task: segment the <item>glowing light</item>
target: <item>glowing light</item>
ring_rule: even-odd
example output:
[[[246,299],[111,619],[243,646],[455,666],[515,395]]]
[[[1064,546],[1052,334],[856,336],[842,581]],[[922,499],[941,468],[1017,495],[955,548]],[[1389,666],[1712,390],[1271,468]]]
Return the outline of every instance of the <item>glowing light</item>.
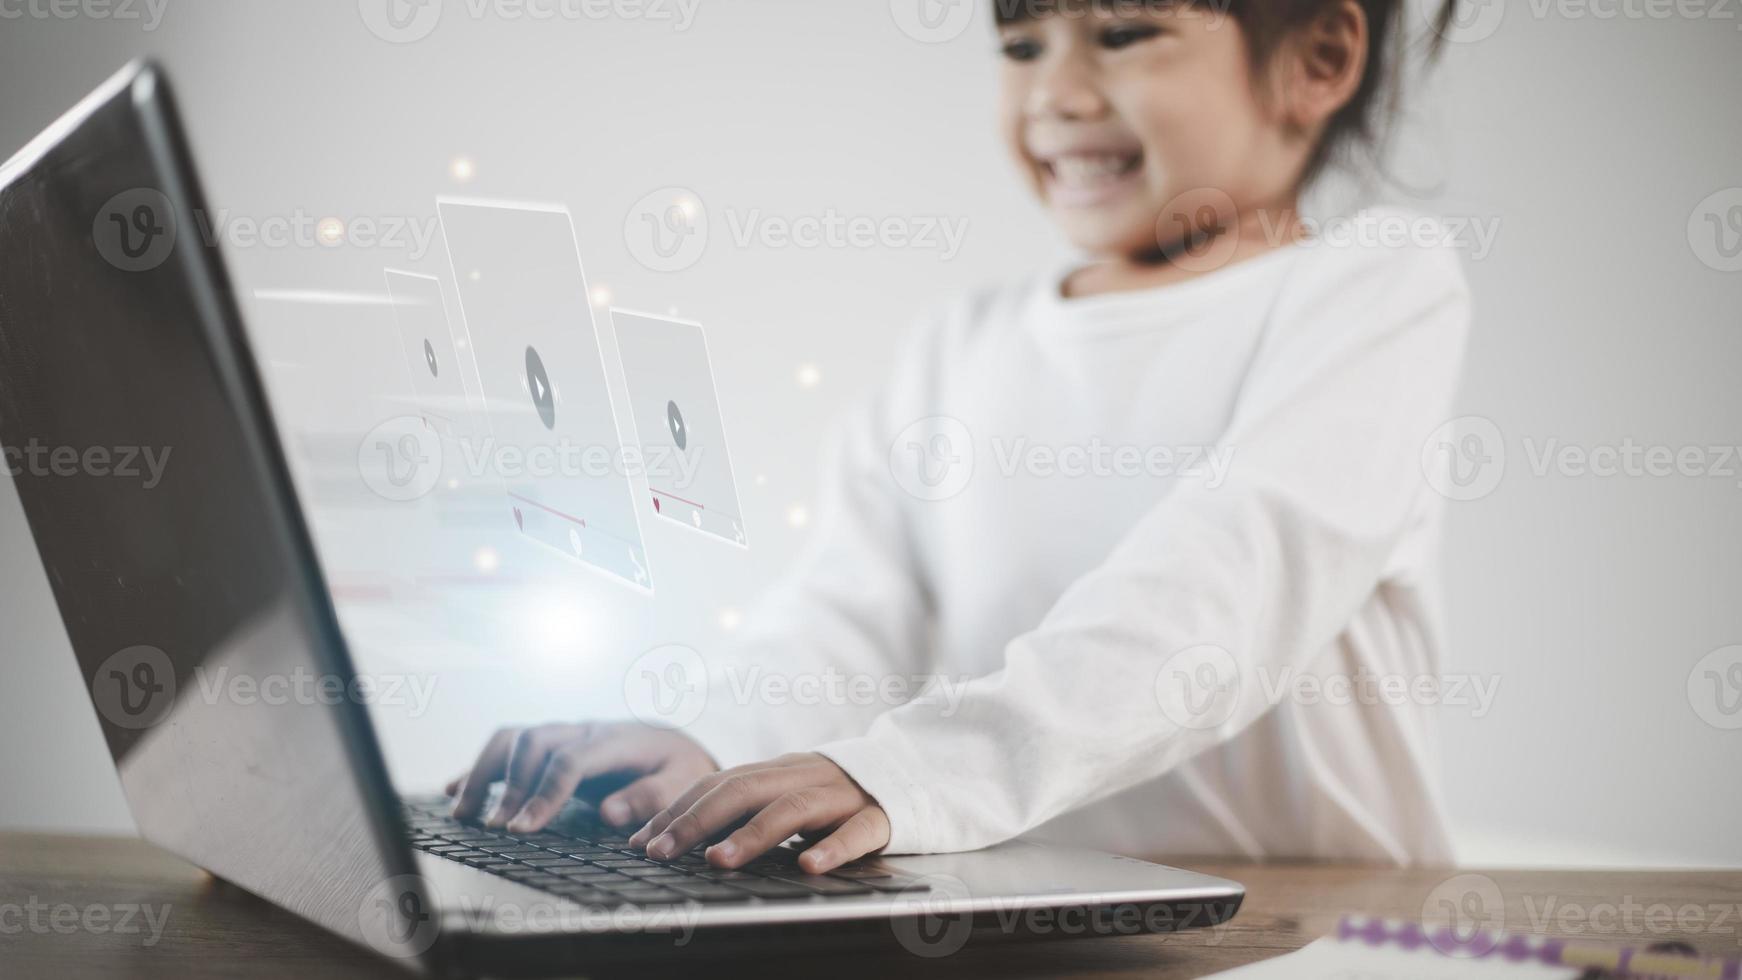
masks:
[[[808,509],[801,505],[794,505],[787,511],[787,521],[792,528],[803,528],[808,525],[810,518]]]
[[[316,229],[317,240],[323,245],[332,246],[342,242],[345,234],[345,225],[341,220],[335,217],[328,217],[319,222]]]
[[[479,282],[482,278],[482,274],[480,270],[476,269],[471,269],[468,274],[468,279],[473,282]]]
[[[493,574],[500,566],[500,555],[491,547],[481,547],[475,553],[473,559],[474,565],[479,572],[485,574]]]
[[[547,594],[535,598],[526,605],[522,614],[527,650],[534,655],[549,661],[561,661],[589,645],[591,622],[585,610],[576,605],[572,597]]]
[[[254,298],[261,301],[321,305],[391,306],[393,301],[391,295],[315,290],[259,289],[253,291]]]
[[[766,474],[758,474],[755,478],[754,482],[757,487],[766,487],[768,480]]]
[[[696,215],[699,209],[699,205],[694,200],[687,197],[681,197],[676,200],[675,205],[686,218],[693,219]]]
[[[606,286],[600,285],[592,288],[591,293],[591,299],[594,305],[599,306],[606,306],[610,304],[612,300],[612,291]]]
[[[728,607],[719,612],[719,626],[726,631],[735,631],[741,623],[742,617],[737,609]]]
[[[454,159],[450,166],[450,174],[455,181],[463,183],[468,182],[475,176],[476,170],[474,162],[468,157],[462,156]]]
[[[453,490],[457,490],[459,487],[459,482],[457,478],[450,478],[447,482],[448,489]]]
[[[797,370],[796,377],[797,383],[802,387],[807,389],[816,387],[822,380],[820,369],[811,363],[800,366]]]

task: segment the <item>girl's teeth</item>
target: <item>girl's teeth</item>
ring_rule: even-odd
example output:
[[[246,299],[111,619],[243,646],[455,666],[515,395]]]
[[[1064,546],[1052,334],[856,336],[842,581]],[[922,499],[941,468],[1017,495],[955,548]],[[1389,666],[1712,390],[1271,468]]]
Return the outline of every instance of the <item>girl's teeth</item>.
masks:
[[[1062,182],[1072,184],[1087,184],[1101,182],[1123,175],[1134,162],[1130,157],[1113,155],[1058,157],[1051,162],[1054,175]]]

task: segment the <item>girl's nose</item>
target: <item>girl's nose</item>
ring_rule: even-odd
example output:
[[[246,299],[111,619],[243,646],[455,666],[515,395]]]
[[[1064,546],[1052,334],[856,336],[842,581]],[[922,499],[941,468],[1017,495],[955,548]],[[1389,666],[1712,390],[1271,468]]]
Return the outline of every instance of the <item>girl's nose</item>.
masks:
[[[1050,59],[1037,77],[1029,94],[1027,109],[1029,116],[1039,118],[1096,119],[1107,111],[1107,102],[1097,82],[1092,67],[1081,58],[1069,54]]]

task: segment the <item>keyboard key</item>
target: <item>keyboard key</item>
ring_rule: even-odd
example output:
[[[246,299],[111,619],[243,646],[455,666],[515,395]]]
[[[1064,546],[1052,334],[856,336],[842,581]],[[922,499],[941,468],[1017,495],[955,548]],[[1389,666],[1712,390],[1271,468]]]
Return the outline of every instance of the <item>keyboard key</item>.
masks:
[[[517,860],[528,857],[544,856],[550,853],[527,845],[518,845],[500,846],[488,845],[481,849],[500,856],[513,858]]]
[[[588,863],[580,859],[555,856],[523,858],[520,863],[533,867],[556,869],[578,869],[588,867]]]
[[[846,865],[827,873],[829,876],[852,880],[865,881],[875,879],[884,879],[894,877],[893,873],[887,869],[866,865]]]
[[[722,884],[693,880],[674,883],[668,886],[672,890],[692,900],[708,903],[739,902],[751,901],[752,896],[742,890]]]
[[[767,899],[807,899],[813,897],[816,893],[801,885],[773,880],[746,880],[730,882],[730,887],[739,889],[757,897]]]
[[[566,879],[579,882],[593,882],[622,883],[632,880],[606,869],[589,868],[574,870],[563,870],[556,872]]]
[[[822,876],[798,874],[775,876],[774,880],[799,885],[822,895],[854,895],[871,894],[875,890],[868,884],[848,881]]]
[[[931,891],[930,886],[926,885],[921,879],[903,875],[897,875],[884,879],[867,879],[863,883],[880,892]]]
[[[646,878],[659,876],[681,878],[687,877],[683,872],[668,868],[655,865],[624,867],[616,869],[617,873],[634,878]]]
[[[615,905],[619,902],[613,895],[605,890],[581,886],[571,883],[548,885],[545,890],[582,905]]]
[[[650,887],[648,888],[627,888],[611,889],[611,893],[621,899],[638,905],[682,902],[685,896],[671,889]]]

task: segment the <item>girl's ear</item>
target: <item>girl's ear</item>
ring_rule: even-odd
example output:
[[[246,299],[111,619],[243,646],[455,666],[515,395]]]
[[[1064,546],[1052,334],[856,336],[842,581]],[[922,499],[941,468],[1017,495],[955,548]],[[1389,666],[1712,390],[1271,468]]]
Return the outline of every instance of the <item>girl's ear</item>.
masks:
[[[1358,93],[1367,68],[1370,26],[1362,5],[1356,0],[1338,0],[1287,41],[1279,67],[1284,69],[1276,80],[1285,123],[1296,131],[1314,135]]]

